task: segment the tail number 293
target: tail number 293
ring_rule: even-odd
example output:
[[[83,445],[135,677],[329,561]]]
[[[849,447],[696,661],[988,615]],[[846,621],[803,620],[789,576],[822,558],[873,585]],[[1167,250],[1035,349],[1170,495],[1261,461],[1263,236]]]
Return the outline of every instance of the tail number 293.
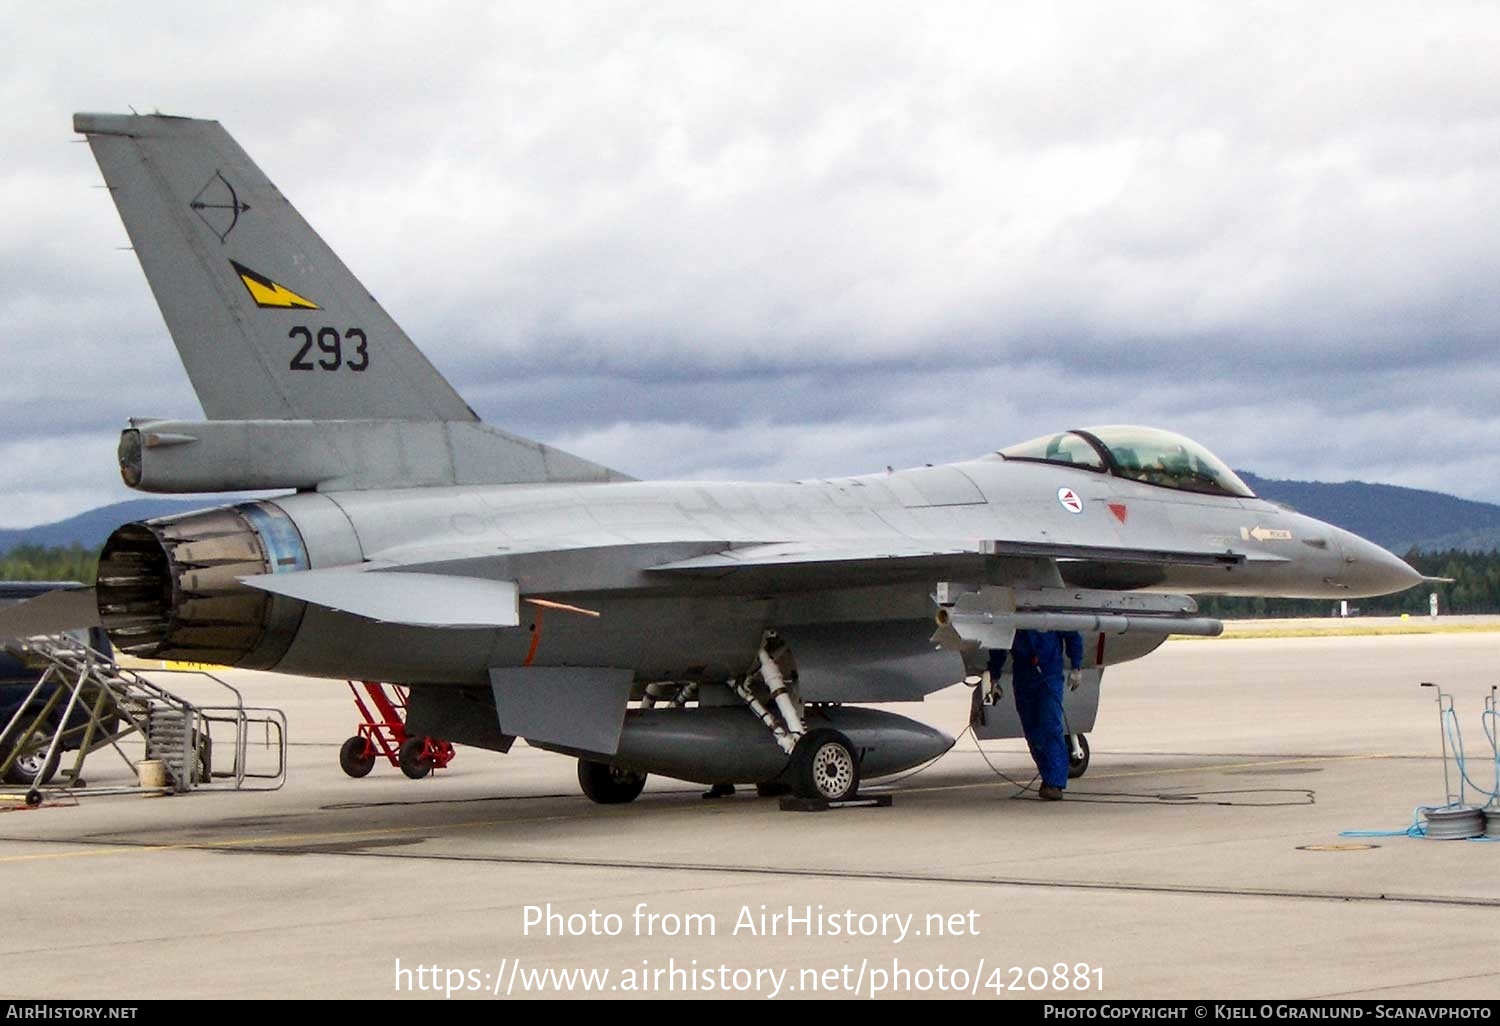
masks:
[[[289,338],[300,343],[300,347],[290,361],[289,368],[295,371],[311,371],[318,370],[335,371],[342,368],[361,373],[369,367],[368,343],[365,332],[358,328],[351,328],[341,334],[336,328],[322,327],[314,330],[304,326],[296,326],[289,331]]]

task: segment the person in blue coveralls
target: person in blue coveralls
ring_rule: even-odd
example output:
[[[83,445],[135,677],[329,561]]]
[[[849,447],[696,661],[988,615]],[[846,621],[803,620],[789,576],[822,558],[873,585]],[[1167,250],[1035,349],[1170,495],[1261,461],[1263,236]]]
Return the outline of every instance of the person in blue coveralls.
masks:
[[[989,666],[991,680],[998,680],[1009,654],[1014,658],[1012,675],[1015,704],[1029,748],[1042,780],[1038,797],[1050,801],[1061,800],[1068,780],[1069,753],[1063,709],[1065,656],[1072,670],[1067,675],[1069,689],[1076,689],[1081,678],[1083,647],[1080,632],[1017,630],[1010,650],[996,649],[990,651]]]

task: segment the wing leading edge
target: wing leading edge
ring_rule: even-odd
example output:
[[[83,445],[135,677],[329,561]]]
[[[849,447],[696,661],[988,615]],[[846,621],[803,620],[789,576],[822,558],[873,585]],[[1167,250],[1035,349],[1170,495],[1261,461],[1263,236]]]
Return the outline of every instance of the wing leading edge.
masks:
[[[927,574],[960,574],[980,569],[993,558],[1083,560],[1105,563],[1156,566],[1229,567],[1252,563],[1286,563],[1282,557],[1226,551],[1159,550],[988,540],[975,542],[911,544],[878,542],[765,544],[737,547],[650,566],[648,573],[654,575],[738,580],[760,587],[783,585],[790,587],[813,585],[826,578],[873,584],[881,579],[899,580]]]

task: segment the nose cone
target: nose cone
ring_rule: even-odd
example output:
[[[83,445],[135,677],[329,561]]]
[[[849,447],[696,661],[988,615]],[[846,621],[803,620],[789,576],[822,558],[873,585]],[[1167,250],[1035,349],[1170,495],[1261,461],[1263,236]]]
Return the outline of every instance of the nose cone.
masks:
[[[1370,597],[1400,592],[1422,581],[1422,575],[1403,560],[1381,547],[1352,533],[1341,532],[1339,539],[1344,561],[1338,582],[1353,597]]]

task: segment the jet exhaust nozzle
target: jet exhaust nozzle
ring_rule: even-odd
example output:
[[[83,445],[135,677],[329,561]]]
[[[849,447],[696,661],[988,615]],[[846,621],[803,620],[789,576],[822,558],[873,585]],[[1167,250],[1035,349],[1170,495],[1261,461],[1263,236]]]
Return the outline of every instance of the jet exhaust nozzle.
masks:
[[[101,552],[96,590],[101,621],[115,647],[133,656],[265,669],[275,665],[286,652],[301,622],[304,603],[244,586],[239,577],[309,568],[308,556],[300,534],[286,513],[270,502],[253,503],[123,525],[110,536]]]

